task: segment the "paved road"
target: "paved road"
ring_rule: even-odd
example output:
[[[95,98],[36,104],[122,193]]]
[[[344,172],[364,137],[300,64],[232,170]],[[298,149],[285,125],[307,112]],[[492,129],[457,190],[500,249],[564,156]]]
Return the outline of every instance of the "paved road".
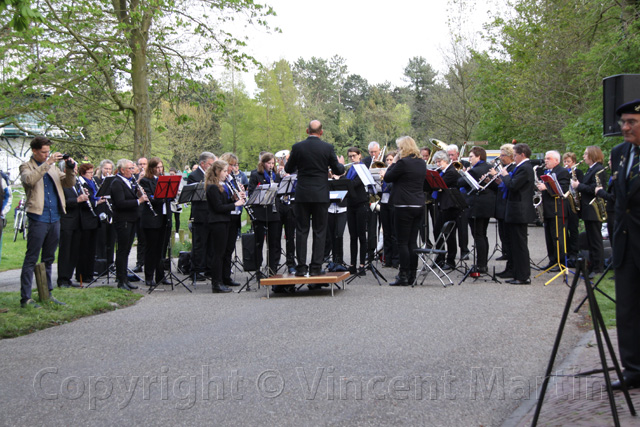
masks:
[[[477,281],[444,288],[430,278],[423,287],[409,288],[380,287],[368,272],[331,298],[329,290],[299,292],[293,295],[274,295],[267,301],[263,290],[238,294],[214,294],[203,284],[191,295],[183,289],[154,293],[130,308],[95,316],[0,343],[0,405],[3,415],[0,424],[13,425],[121,425],[135,423],[143,425],[400,425],[501,425],[521,403],[532,402],[546,366],[568,290],[560,281],[544,287],[544,276],[528,287]],[[584,333],[582,316],[573,314],[564,336],[560,360],[571,351]],[[542,228],[529,228],[533,261],[539,261],[544,251]],[[0,289],[16,290],[15,271],[0,274]],[[390,280],[397,270],[382,269]],[[492,262],[501,270],[504,264]]]

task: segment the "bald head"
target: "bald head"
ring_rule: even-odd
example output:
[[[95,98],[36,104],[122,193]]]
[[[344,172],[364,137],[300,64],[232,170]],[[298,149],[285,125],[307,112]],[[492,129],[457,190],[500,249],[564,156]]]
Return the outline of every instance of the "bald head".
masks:
[[[321,122],[317,120],[312,120],[309,124],[307,129],[307,133],[310,135],[314,135],[319,136],[323,134],[322,126]]]

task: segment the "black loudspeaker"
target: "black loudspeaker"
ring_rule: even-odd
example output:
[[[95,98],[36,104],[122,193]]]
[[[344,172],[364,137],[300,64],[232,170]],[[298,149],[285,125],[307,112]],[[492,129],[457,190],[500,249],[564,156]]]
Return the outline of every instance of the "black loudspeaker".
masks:
[[[242,249],[243,259],[242,257],[243,269],[245,271],[255,271],[258,269],[256,255],[256,242],[254,233],[246,233],[241,235],[242,241]]]
[[[634,100],[640,98],[640,74],[622,74],[603,78],[603,136],[621,136],[621,131],[617,122],[618,118],[615,112],[618,107],[623,104]]]

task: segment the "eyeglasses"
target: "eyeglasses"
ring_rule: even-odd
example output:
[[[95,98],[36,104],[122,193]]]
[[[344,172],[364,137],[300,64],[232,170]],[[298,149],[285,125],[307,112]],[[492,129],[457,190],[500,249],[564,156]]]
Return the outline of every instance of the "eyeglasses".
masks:
[[[627,124],[631,127],[634,127],[637,123],[638,125],[638,120],[634,119],[631,119],[625,120],[622,119],[617,122],[619,124],[620,128],[624,127],[625,124]]]

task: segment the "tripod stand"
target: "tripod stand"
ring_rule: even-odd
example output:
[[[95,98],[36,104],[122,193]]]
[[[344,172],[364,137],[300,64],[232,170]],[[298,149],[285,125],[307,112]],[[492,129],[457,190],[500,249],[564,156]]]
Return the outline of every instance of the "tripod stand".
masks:
[[[565,216],[564,199],[562,190],[555,174],[551,175],[546,174],[541,177],[547,188],[547,192],[553,197],[554,201],[555,236],[556,263],[550,266],[539,274],[535,276],[536,278],[550,270],[554,269],[558,266],[559,272],[544,284],[546,286],[560,276],[564,276],[564,282],[568,284],[568,279],[566,263],[566,237]],[[561,227],[559,222],[558,205],[559,198],[562,212],[562,220]],[[560,250],[560,236],[562,239],[563,251]],[[562,254],[565,258],[565,263],[561,262]],[[545,195],[543,195],[543,204]],[[547,231],[545,228],[545,236]]]
[[[622,378],[622,373],[611,342],[592,287],[587,276],[586,261],[582,257],[577,260],[576,273],[573,280],[564,310],[543,382],[531,426],[536,426],[540,413],[559,347],[571,304],[581,276],[583,274],[594,330],[596,337],[599,355],[602,369],[595,370],[576,375],[583,376],[603,372],[613,420],[616,426],[620,425],[618,414],[611,385],[610,370],[615,369],[618,378]],[[631,414],[636,415],[626,384],[622,381],[624,395]],[[608,367],[603,341],[603,337],[613,365],[613,369]]]
[[[204,182],[197,182],[192,184],[188,184],[183,187],[177,204],[191,203],[193,208],[193,202],[199,202],[206,201],[206,196]],[[192,279],[192,286],[195,290],[197,280],[198,272],[194,270],[190,275],[179,281],[177,284],[181,285],[190,290],[184,283],[187,279]],[[198,233],[196,228],[193,234]],[[192,258],[194,255],[192,247]],[[194,222],[192,227],[196,227]],[[192,239],[193,242],[196,239]]]

